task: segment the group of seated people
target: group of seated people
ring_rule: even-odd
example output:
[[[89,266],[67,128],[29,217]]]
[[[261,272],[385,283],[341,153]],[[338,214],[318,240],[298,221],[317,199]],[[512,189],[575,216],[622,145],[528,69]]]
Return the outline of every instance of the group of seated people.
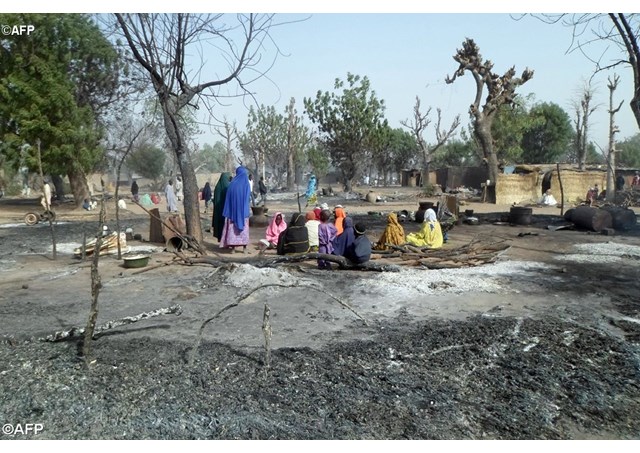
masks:
[[[287,224],[281,212],[275,212],[266,230],[266,238],[261,240],[264,249],[276,249],[279,255],[313,252],[343,256],[353,263],[360,264],[370,261],[372,250],[387,250],[392,245],[408,244],[422,248],[426,247],[436,249],[442,247],[444,240],[441,226],[433,209],[427,209],[420,230],[405,236],[404,230],[398,219],[397,214],[393,212],[388,215],[386,228],[377,243],[373,247],[366,235],[366,224],[359,222],[354,225],[353,219],[347,215],[343,206],[337,205],[332,213],[325,203],[306,213],[294,213]],[[319,269],[332,269],[329,261],[318,259]]]
[[[380,238],[374,247],[374,250],[388,250],[391,245],[402,245],[407,244],[422,248],[438,249],[444,244],[444,237],[440,223],[434,210],[430,208],[425,211],[423,222],[418,232],[405,235],[404,230],[398,219],[397,214],[393,212],[388,215],[387,220],[387,225]]]
[[[346,215],[344,207],[337,205],[332,214],[327,205],[323,204],[304,214],[294,213],[287,224],[281,212],[276,212],[272,218],[266,230],[266,238],[261,240],[262,245],[266,248],[276,249],[279,255],[313,252],[343,256],[353,263],[360,264],[369,261],[371,254],[371,243],[366,236],[366,226],[361,223],[354,225],[352,219]],[[318,260],[318,268],[323,269],[331,269],[331,264],[325,260]]]

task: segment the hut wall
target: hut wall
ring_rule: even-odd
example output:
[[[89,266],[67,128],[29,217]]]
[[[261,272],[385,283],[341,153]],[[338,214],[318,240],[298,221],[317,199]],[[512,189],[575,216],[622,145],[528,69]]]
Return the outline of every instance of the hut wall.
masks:
[[[602,171],[589,171],[561,170],[561,176],[565,203],[572,203],[585,201],[587,190],[597,184],[600,191],[606,188],[606,172]],[[556,199],[559,203],[561,194],[557,171],[553,170],[551,173],[550,188]]]
[[[495,185],[495,200],[496,204],[522,204],[535,203],[541,196],[539,194],[541,190],[542,177],[538,172],[523,174],[500,174]]]

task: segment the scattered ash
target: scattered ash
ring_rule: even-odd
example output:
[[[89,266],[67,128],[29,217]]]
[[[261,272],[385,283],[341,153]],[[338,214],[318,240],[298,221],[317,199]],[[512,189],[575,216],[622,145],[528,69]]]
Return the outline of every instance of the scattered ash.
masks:
[[[44,430],[31,438],[46,439],[572,439],[579,432],[592,438],[637,439],[640,431],[640,357],[638,345],[555,319],[491,318],[479,316],[463,321],[432,320],[414,324],[403,322],[377,323],[373,339],[331,344],[320,350],[288,348],[272,351],[270,366],[265,366],[263,349],[239,351],[227,345],[212,343],[201,344],[192,367],[188,361],[192,345],[143,338],[103,337],[94,342],[95,363],[88,370],[77,357],[77,343],[0,342],[0,412],[3,420],[15,423],[42,423]]]

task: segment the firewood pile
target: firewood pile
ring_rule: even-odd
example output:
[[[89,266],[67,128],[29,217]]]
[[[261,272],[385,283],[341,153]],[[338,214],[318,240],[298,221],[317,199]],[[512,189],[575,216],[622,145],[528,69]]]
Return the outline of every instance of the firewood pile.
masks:
[[[405,265],[420,266],[429,269],[448,269],[470,267],[478,266],[495,262],[500,255],[507,250],[511,246],[503,241],[493,242],[489,242],[482,240],[475,240],[467,244],[453,249],[449,248],[445,249],[433,249],[416,247],[409,244],[398,245],[386,244],[392,249],[385,252],[376,252],[371,259],[387,258],[399,258]]]

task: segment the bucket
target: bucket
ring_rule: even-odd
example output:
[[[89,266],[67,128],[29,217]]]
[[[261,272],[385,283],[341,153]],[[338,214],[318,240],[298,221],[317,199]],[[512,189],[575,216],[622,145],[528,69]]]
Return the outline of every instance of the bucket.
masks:
[[[525,207],[514,206],[510,208],[509,222],[517,225],[530,225],[532,221],[532,208]]]
[[[166,245],[166,250],[173,253],[175,252],[179,252],[186,248],[187,248],[187,244],[185,242],[182,238],[178,236],[174,236],[167,240]]]

